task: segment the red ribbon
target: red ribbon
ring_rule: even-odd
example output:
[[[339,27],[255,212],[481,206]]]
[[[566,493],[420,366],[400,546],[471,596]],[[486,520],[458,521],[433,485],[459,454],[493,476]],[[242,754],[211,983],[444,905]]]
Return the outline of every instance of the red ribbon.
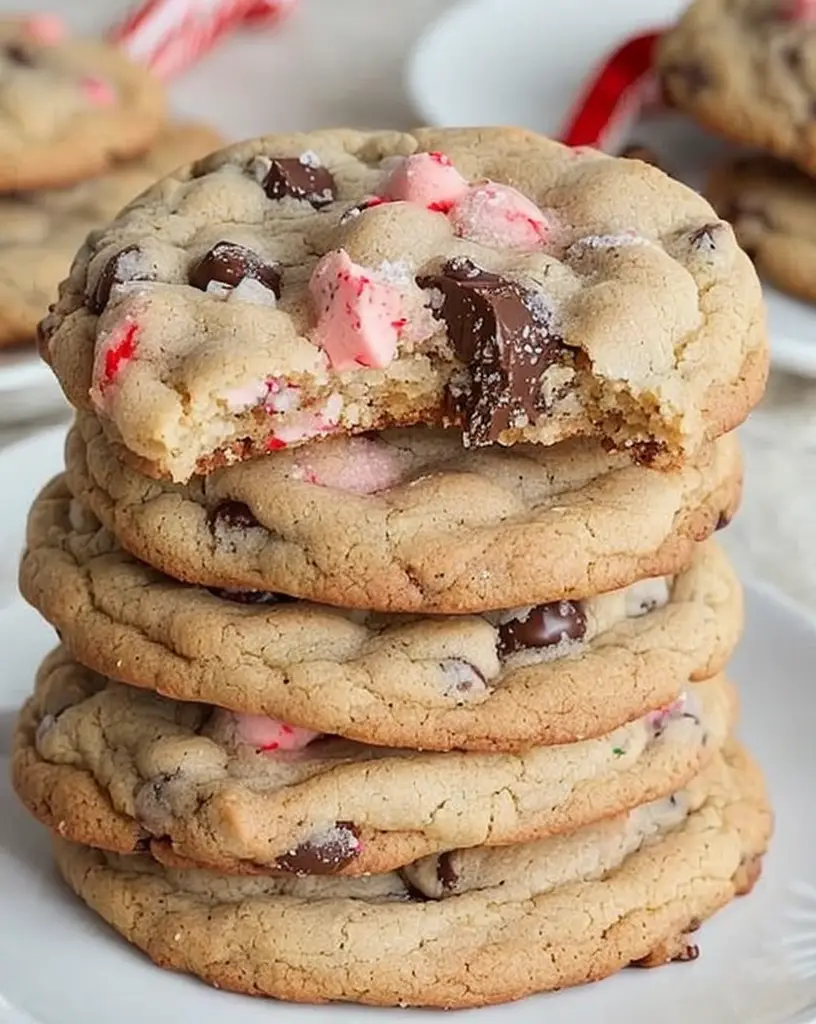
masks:
[[[600,148],[611,131],[626,117],[635,118],[641,107],[650,82],[655,48],[661,33],[654,31],[631,38],[621,45],[606,61],[598,73],[588,82],[573,109],[562,132],[562,141],[571,146],[594,146]]]

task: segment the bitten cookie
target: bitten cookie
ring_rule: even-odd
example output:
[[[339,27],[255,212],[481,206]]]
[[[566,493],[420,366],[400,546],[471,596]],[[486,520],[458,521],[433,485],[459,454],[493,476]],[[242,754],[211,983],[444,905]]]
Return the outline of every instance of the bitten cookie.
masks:
[[[658,67],[663,89],[670,102],[726,137],[760,148],[816,174],[816,82],[811,71],[816,61],[816,5],[810,0],[694,0],[674,28],[664,35],[658,50]]]
[[[651,578],[608,594],[471,616],[413,617],[335,609],[264,592],[207,590],[174,581],[128,556],[70,494],[59,477],[36,499],[29,518],[28,547],[19,570],[22,594],[57,628],[63,642],[82,664],[116,679],[186,701],[202,701],[373,744],[421,749],[518,750],[532,745],[563,744],[599,735],[676,699],[691,679],[707,678],[721,670],[737,642],[742,624],[741,588],[723,554],[711,543],[697,547],[689,567],[674,577]]]
[[[463,451],[459,434],[418,428],[362,438],[334,438],[225,469],[181,486],[151,480],[130,468],[91,416],[81,416],[66,445],[68,486],[132,554],[177,579],[213,586],[281,592],[325,603],[381,611],[468,612],[577,599],[628,585],[645,577],[673,574],[688,564],[694,544],[731,519],[739,500],[742,470],[736,436],[722,438],[677,472],[659,473],[634,465],[623,455],[609,455],[595,442],[572,442],[549,448],[533,445]]]
[[[673,466],[741,421],[761,395],[768,364],[759,282],[730,232],[701,197],[651,166],[590,151],[580,153],[529,132],[502,128],[376,133],[343,130],[269,137],[224,150],[168,178],[143,196],[81,251],[53,315],[42,326],[42,349],[75,407],[92,408],[149,472],[182,481],[223,464],[325,435],[440,421],[461,425],[466,445],[534,441],[550,444],[576,436],[596,436],[652,465]]]
[[[734,722],[734,690],[721,678],[688,686],[681,700],[598,738],[561,746],[535,747],[519,754],[429,753],[373,747],[199,704],[179,703],[93,675],[58,650],[46,660],[38,677],[36,694],[23,710],[16,734],[12,773],[19,796],[34,815],[68,839],[127,853],[148,845],[155,854],[235,871],[277,870],[298,873],[383,872],[426,855],[462,846],[503,845],[575,829],[664,795],[684,785],[713,758]]]
[[[170,127],[161,134],[150,151],[139,159],[118,164],[108,172],[65,189],[32,192],[0,197],[0,346],[34,340],[38,322],[56,299],[59,284],[68,273],[74,256],[90,231],[103,225],[120,211],[125,204],[174,168],[216,148],[221,138],[213,131],[201,125],[179,124]]]
[[[197,975],[220,988],[298,1001],[344,1000],[384,1005],[472,1007],[597,980],[632,963],[651,966],[696,958],[699,924],[726,903],[753,888],[771,831],[771,813],[760,774],[743,750],[730,745],[721,759],[674,800],[640,808],[631,815],[566,836],[508,848],[459,851],[395,874],[358,879],[229,878],[207,872],[164,869],[146,856],[120,857],[55,840],[56,863],[71,888],[101,916],[160,965]]]
[[[147,150],[163,125],[165,109],[163,90],[159,82],[115,48],[101,41],[70,38],[64,25],[54,16],[36,16],[28,18],[0,18],[0,191],[22,191],[63,186],[104,171],[115,161],[134,157]]]
[[[707,194],[722,216],[731,221],[740,244],[753,260],[760,274],[782,289],[807,300],[816,301],[816,181],[791,166],[767,157],[756,156],[734,160],[716,169],[709,181]]]

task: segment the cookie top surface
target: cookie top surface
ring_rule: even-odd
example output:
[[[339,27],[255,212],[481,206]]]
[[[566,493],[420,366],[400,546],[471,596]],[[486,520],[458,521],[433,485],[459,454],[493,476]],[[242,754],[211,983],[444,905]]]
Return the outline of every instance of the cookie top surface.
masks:
[[[66,188],[22,193],[0,197],[0,346],[34,339],[38,322],[56,298],[59,284],[69,272],[72,260],[90,231],[106,223],[130,201],[161,177],[177,167],[215,148],[219,143],[219,135],[204,126],[192,124],[175,124],[162,133],[148,152],[137,159],[119,164],[106,173]]]
[[[755,156],[733,160],[715,169],[709,180],[706,192],[723,217],[730,220],[740,243],[753,260],[760,274],[782,289],[812,301],[816,299],[816,183],[812,178],[790,165],[769,157]]]
[[[659,48],[658,65],[663,87],[670,101],[725,136],[764,149],[809,171],[816,172],[816,81],[812,70],[816,63],[816,35],[814,5],[810,0],[694,0],[674,28],[664,35]]]
[[[337,437],[246,462],[178,486],[150,479],[130,468],[90,415],[80,417],[68,440],[66,458],[68,485],[132,554],[173,577],[206,585],[281,592],[329,604],[383,611],[451,612],[481,611],[591,596],[647,577],[671,574],[688,564],[694,544],[730,518],[740,501],[741,465],[736,437],[722,438],[679,471],[661,474],[633,464],[623,454],[607,454],[597,442],[567,442],[552,448],[530,445],[463,450],[457,432],[415,428],[362,438]]]
[[[772,828],[769,804],[759,772],[742,750],[729,745],[722,757],[674,801],[641,808],[635,814],[565,836],[509,848],[464,850],[390,874],[360,879],[230,878],[204,871],[167,870],[145,856],[123,858],[56,840],[56,861],[69,884],[99,914],[160,964],[198,975],[218,987],[297,1000],[351,1000],[393,1005],[478,1006],[601,978],[635,961],[655,964],[697,956],[692,930],[721,906],[752,887]]]
[[[409,134],[334,130],[307,135],[273,136],[228,148],[183,170],[145,194],[87,246],[78,259],[55,312],[43,324],[43,350],[75,406],[94,408],[112,432],[155,473],[182,480],[218,465],[327,434],[443,420],[462,424],[467,444],[532,440],[548,444],[579,435],[598,435],[650,462],[671,465],[741,420],[761,393],[768,359],[759,283],[731,233],[700,196],[645,163],[572,150],[521,129],[422,130]]]
[[[418,617],[344,611],[263,592],[208,590],[174,581],[128,556],[57,479],[36,500],[29,519],[28,546],[20,570],[21,591],[56,628],[63,641],[83,664],[101,673],[181,700],[206,702],[369,743],[423,749],[519,750],[531,745],[568,743],[603,733],[676,699],[691,677],[704,678],[721,670],[737,642],[742,622],[740,587],[724,556],[713,544],[699,545],[689,568],[675,577],[658,577],[600,596],[513,609],[479,616]]]
[[[0,18],[0,191],[24,190],[59,187],[104,171],[113,161],[134,156],[146,150],[160,129],[164,118],[164,96],[160,82],[113,47],[101,41],[71,38],[60,21],[51,15],[27,18]]]
[[[429,854],[461,846],[502,845],[574,829],[668,793],[686,784],[715,755],[731,726],[735,711],[734,690],[721,677],[688,686],[683,699],[600,737],[573,744],[532,748],[520,754],[458,752],[428,753],[369,746],[338,738],[268,731],[268,722],[201,704],[179,703],[133,687],[109,683],[73,662],[60,649],[43,664],[35,696],[20,716],[15,774],[20,795],[40,818],[61,821],[61,835],[102,847],[117,830],[110,820],[127,828],[125,850],[153,839],[177,856],[230,870],[275,870],[309,874],[382,872]],[[95,793],[94,799],[79,799],[79,789]]]

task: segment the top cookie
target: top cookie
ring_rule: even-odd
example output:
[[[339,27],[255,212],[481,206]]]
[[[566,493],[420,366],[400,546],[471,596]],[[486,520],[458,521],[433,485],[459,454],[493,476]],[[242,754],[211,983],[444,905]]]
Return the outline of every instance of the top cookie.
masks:
[[[530,440],[550,444],[576,435],[596,435],[652,464],[671,465],[739,422],[762,393],[767,357],[759,282],[729,229],[699,195],[640,162],[575,151],[524,130],[502,128],[373,133],[340,130],[270,137],[232,147],[175,174],[142,196],[82,250],[54,312],[42,325],[43,350],[76,407],[92,407],[148,472],[181,480],[250,455],[299,443],[320,434],[440,421],[461,424],[468,444]]]
[[[695,0],[675,27],[663,37],[657,61],[664,89],[670,101],[716,131],[735,140],[757,146],[816,174],[816,29],[816,6],[809,0]]]
[[[105,170],[114,160],[135,156],[147,149],[160,129],[164,118],[164,95],[160,83],[116,49],[100,41],[69,39],[65,27],[53,16],[43,16],[24,19],[0,18],[0,192],[63,186]]]
[[[119,212],[123,206],[168,172],[218,146],[221,137],[201,124],[174,124],[165,129],[149,152],[139,159],[119,164],[107,173],[59,190],[33,191],[0,197],[0,346],[33,340],[37,324],[55,298],[59,283],[69,271],[73,257],[91,230],[102,225]]]

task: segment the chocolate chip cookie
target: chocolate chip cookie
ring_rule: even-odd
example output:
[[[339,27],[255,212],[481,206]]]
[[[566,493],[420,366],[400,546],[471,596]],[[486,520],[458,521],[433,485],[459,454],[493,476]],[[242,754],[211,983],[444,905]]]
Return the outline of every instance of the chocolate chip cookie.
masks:
[[[41,325],[42,348],[74,406],[93,410],[150,474],[182,481],[246,457],[297,445],[315,437],[421,423],[459,424],[468,446],[595,436],[649,464],[672,467],[741,421],[760,396],[768,366],[760,287],[729,226],[716,218],[707,202],[654,167],[589,151],[579,152],[528,132],[503,128],[371,133],[340,130],[266,138],[232,147],[173,175],[143,196],[81,251],[54,313]]]
[[[762,149],[795,164],[810,174],[816,173],[816,8],[811,0],[694,0],[675,27],[664,35],[658,53],[658,66],[663,88],[669,101],[721,135]]]
[[[462,846],[503,845],[575,829],[672,792],[702,770],[722,745],[735,717],[734,690],[722,677],[688,686],[681,699],[598,738],[561,746],[533,747],[519,754],[458,752],[428,753],[369,746],[202,704],[179,703],[136,688],[110,682],[76,664],[61,648],[46,660],[39,674],[35,695],[22,711],[16,735],[13,769],[16,791],[32,813],[66,838],[127,853],[148,846],[155,854],[230,870],[362,874],[387,871],[423,856]]]
[[[121,163],[105,174],[64,189],[14,194],[0,198],[0,347],[34,339],[38,322],[56,298],[59,284],[69,271],[73,257],[91,230],[103,225],[158,178],[184,163],[216,148],[220,140],[218,134],[203,126],[188,123],[170,126],[158,139],[151,150],[139,159]]]
[[[71,38],[63,24],[52,15],[26,18],[0,18],[0,191],[23,191],[64,186],[106,170],[115,161],[134,157],[147,150],[163,125],[165,109],[163,89],[147,70],[134,64],[121,52],[102,41]]]
[[[722,438],[677,472],[661,473],[633,465],[625,455],[607,453],[595,442],[575,441],[548,448],[536,445],[463,450],[457,432],[416,428],[357,438],[337,437],[233,466],[181,486],[148,479],[125,464],[121,447],[109,444],[94,417],[84,415],[69,437],[66,457],[68,486],[133,555],[175,578],[210,586],[281,592],[329,604],[385,611],[470,612],[578,599],[628,585],[645,577],[673,574],[688,564],[694,544],[731,518],[740,499],[741,465],[735,436]]]
[[[768,157],[757,156],[734,160],[716,169],[709,181],[707,194],[722,216],[731,221],[740,243],[753,260],[760,274],[783,290],[810,301],[816,301],[816,275],[812,272],[816,261],[816,181],[789,165]]]
[[[470,616],[414,617],[340,610],[258,591],[208,590],[173,581],[127,555],[56,479],[36,501],[29,518],[28,545],[19,573],[23,595],[56,627],[64,643],[83,664],[105,675],[182,700],[212,703],[373,744],[423,749],[518,750],[534,745],[563,744],[597,736],[676,699],[691,679],[707,678],[721,670],[737,642],[742,623],[740,587],[723,554],[711,542],[696,548],[690,566],[675,576],[647,579],[612,593]]]
[[[754,884],[772,827],[768,801],[759,772],[742,749],[729,744],[723,755],[685,791],[668,800],[569,835],[509,848],[462,850],[406,867],[402,872],[363,878],[234,878],[203,871],[164,869],[148,856],[122,857],[55,840],[57,866],[72,889],[113,927],[162,966],[193,974],[220,988],[298,1001],[338,1000],[404,1006],[473,1007],[597,980],[633,963],[651,966],[696,958],[699,923]]]

